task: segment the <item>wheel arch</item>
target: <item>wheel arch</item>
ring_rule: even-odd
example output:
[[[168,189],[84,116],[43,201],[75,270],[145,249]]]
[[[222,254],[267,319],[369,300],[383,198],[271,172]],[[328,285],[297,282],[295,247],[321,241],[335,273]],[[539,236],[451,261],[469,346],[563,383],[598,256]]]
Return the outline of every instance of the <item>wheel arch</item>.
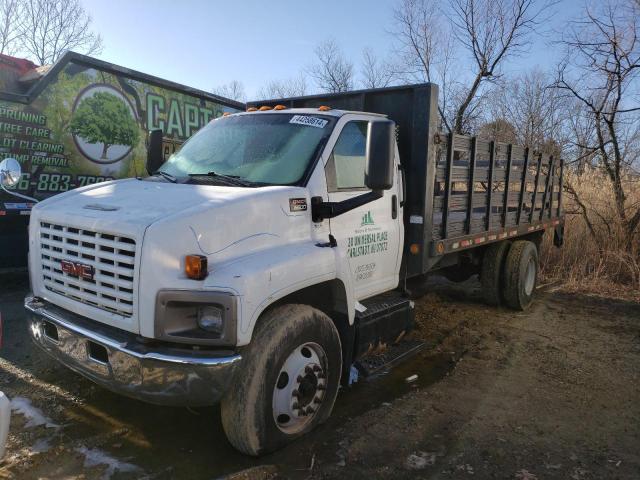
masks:
[[[332,320],[338,331],[342,348],[343,362],[342,380],[348,383],[348,374],[352,363],[355,338],[355,328],[352,315],[349,315],[349,299],[346,286],[340,278],[330,280],[311,285],[290,293],[276,300],[263,309],[254,325],[253,329],[257,328],[265,314],[277,307],[288,304],[299,304],[306,305],[319,310],[324,313]]]

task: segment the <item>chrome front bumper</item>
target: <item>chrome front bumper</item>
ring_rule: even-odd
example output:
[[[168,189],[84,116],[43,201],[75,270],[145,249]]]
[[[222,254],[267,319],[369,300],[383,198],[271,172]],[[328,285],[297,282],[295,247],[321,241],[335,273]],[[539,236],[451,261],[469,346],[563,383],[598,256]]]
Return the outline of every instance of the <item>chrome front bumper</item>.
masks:
[[[217,403],[230,386],[239,367],[241,356],[230,351],[193,350],[140,341],[140,337],[87,319],[34,297],[25,298],[24,306],[30,312],[29,331],[34,342],[56,359],[73,370],[112,391],[154,404],[182,406],[203,406]]]

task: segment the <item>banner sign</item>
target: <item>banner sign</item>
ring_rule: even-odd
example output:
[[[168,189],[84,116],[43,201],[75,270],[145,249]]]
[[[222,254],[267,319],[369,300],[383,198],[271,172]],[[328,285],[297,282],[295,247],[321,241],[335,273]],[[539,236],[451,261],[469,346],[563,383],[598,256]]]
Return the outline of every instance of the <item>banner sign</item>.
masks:
[[[40,200],[71,189],[112,179],[146,175],[145,167],[147,130],[163,129],[165,156],[170,155],[188,138],[204,125],[225,112],[235,112],[239,109],[205,97],[190,89],[166,88],[119,72],[70,61],[56,72],[49,72],[41,81],[47,84],[28,104],[0,99],[0,158],[15,157],[22,165],[23,175],[14,191]],[[23,214],[29,210],[31,205],[11,198],[2,191],[0,198],[0,215]]]

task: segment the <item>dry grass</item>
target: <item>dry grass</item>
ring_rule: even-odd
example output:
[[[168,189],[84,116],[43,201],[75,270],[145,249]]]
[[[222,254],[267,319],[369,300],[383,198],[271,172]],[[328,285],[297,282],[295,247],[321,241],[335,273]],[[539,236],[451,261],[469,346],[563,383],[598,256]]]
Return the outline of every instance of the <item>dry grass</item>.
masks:
[[[579,175],[567,174],[566,184],[572,186],[578,201],[569,194],[565,194],[564,199],[566,218],[564,246],[560,249],[553,248],[551,238],[546,238],[543,245],[541,263],[543,281],[560,281],[564,290],[598,295],[613,298],[619,298],[640,301],[640,234],[636,234],[634,240],[628,237],[615,211],[611,186],[607,178],[601,173],[594,170]],[[630,177],[626,181],[628,196],[627,205],[630,211],[640,205],[640,179]],[[592,226],[590,230],[580,203],[585,207],[587,217]]]

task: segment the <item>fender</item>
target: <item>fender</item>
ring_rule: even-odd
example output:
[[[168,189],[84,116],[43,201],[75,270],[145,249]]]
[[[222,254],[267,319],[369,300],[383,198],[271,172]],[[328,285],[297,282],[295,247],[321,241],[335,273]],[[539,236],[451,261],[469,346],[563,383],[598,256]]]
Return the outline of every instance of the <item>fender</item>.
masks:
[[[336,279],[340,279],[345,286],[350,325],[354,320],[354,308],[353,291],[349,271],[342,268],[346,260],[338,249],[322,246],[310,241],[305,241],[276,247],[223,264],[210,275],[205,282],[206,290],[231,289],[239,293],[242,305],[240,309],[241,315],[238,321],[238,346],[246,345],[250,342],[253,330],[258,319],[265,309],[283,297],[309,286]]]

